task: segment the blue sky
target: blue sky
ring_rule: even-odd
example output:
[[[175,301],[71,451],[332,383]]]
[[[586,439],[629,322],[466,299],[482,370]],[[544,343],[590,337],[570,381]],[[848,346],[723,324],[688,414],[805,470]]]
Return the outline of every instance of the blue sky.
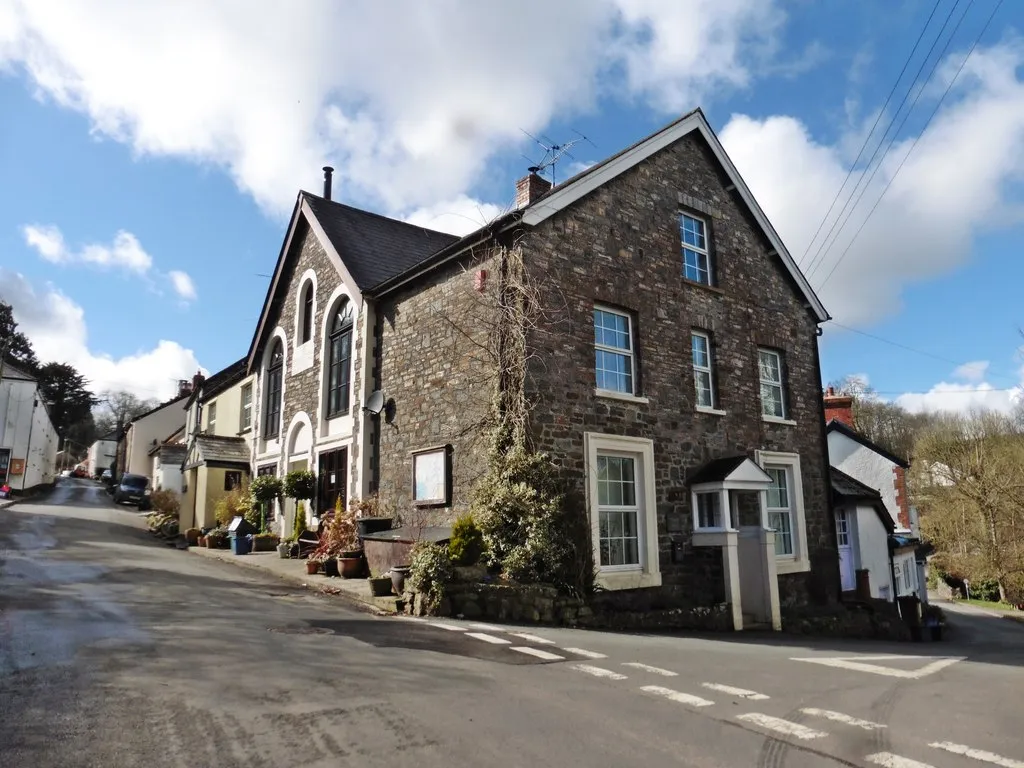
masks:
[[[466,232],[505,209],[513,198],[514,181],[541,152],[523,131],[563,142],[581,133],[587,136],[558,167],[560,176],[621,149],[699,104],[794,255],[809,265],[847,198],[842,197],[813,246],[808,245],[850,168],[864,195],[809,275],[819,293],[835,320],[821,344],[824,380],[860,373],[881,392],[914,408],[1008,407],[1021,380],[1019,289],[1024,267],[1015,247],[1023,234],[1021,180],[1024,176],[1024,5],[1003,2],[946,97],[944,93],[999,0],[820,2],[617,0],[520,3],[500,12],[453,0],[395,10],[379,3],[301,4],[285,10],[274,3],[182,2],[171,11],[128,2],[76,3],[0,0],[0,288],[44,359],[66,359],[83,369],[98,389],[127,387],[143,396],[166,397],[177,379],[223,367],[246,353],[297,189],[319,190],[323,164],[338,168],[334,198],[437,228]],[[898,125],[905,122],[877,169],[867,163],[891,119]],[[886,110],[880,111],[919,35],[922,40]],[[892,184],[855,240],[853,236],[888,183]],[[852,163],[877,118],[878,124],[857,167]]]

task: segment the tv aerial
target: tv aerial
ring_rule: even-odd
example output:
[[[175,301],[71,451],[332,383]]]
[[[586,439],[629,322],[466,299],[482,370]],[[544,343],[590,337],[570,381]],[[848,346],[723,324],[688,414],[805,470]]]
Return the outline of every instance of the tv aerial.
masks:
[[[576,160],[569,150],[576,145],[584,141],[597,148],[591,140],[580,132],[573,130],[577,137],[560,144],[554,142],[542,134],[543,141],[524,130],[519,129],[545,151],[539,163],[535,163],[532,158],[522,155],[526,160],[530,161],[531,165],[528,170],[532,173],[542,174],[546,170],[550,168],[552,186],[556,184],[556,164],[564,156]]]

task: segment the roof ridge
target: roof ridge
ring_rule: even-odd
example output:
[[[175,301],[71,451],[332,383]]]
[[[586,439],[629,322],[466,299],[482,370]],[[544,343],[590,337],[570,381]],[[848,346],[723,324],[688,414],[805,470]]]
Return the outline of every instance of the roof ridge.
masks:
[[[435,235],[439,235],[452,238],[454,240],[461,239],[457,236],[440,230],[433,229],[412,223],[373,211],[343,203],[314,194],[302,189],[299,193],[305,197],[327,204],[343,208],[356,213],[377,218],[385,221],[401,225],[409,228],[423,231]]]

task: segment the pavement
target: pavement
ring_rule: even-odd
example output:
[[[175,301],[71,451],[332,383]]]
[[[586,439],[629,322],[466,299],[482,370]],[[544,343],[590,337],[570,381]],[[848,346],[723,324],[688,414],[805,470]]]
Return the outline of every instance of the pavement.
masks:
[[[166,547],[145,532],[143,519],[132,510],[114,508],[102,490],[86,481],[64,479],[51,495],[0,512],[0,766],[182,766],[489,766],[621,766],[644,765],[804,767],[830,765],[953,768],[988,766],[1024,768],[1024,742],[1019,738],[1024,626],[985,615],[950,611],[949,642],[913,644],[823,640],[754,634],[660,636],[377,616],[269,574]]]

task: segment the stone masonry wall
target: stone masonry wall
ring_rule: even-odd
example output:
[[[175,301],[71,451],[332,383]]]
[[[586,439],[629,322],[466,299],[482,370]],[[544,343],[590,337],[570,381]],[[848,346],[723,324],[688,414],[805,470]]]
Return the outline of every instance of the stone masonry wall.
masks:
[[[412,507],[412,451],[452,444],[452,505],[443,509],[432,509],[427,516],[433,524],[446,524],[468,507],[472,488],[487,469],[489,407],[496,369],[488,353],[501,258],[486,251],[431,275],[430,282],[379,301],[377,308],[380,384],[386,399],[394,399],[394,420],[381,419],[379,427],[379,492],[382,499],[396,504],[408,515]],[[483,291],[476,290],[476,272],[486,270]]]
[[[589,431],[653,439],[661,576],[667,590],[679,589],[708,604],[720,596],[722,575],[719,548],[694,548],[687,476],[709,459],[762,449],[799,453],[812,573],[779,576],[783,604],[838,594],[838,566],[825,477],[825,447],[815,322],[789,275],[722,174],[704,140],[693,133],[523,235],[526,263],[544,289],[547,308],[562,307],[562,319],[539,331],[531,343],[538,356],[528,383],[535,406],[533,419],[535,446],[549,452],[581,490],[585,479],[584,433]],[[593,308],[595,301],[630,310],[636,323],[638,390],[649,402],[628,402],[595,396]],[[700,286],[683,279],[678,214],[686,209],[707,220],[715,287]],[[761,344],[784,352],[787,387],[787,414],[797,425],[768,424],[761,419],[757,350]],[[696,412],[690,341],[691,329],[703,329],[712,335],[718,405],[724,416]],[[682,545],[681,562],[672,562],[672,543]]]

